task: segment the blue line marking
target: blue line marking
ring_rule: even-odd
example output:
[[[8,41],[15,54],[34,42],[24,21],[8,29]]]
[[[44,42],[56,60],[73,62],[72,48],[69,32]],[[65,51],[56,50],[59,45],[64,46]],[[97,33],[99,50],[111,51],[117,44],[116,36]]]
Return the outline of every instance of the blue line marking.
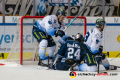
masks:
[[[0,26],[16,26],[18,24],[16,23],[0,23]],[[106,23],[106,26],[120,26],[120,23]],[[79,26],[77,25],[82,26],[85,24],[81,23],[71,23],[72,26]],[[95,23],[87,23],[87,26],[95,26]],[[23,25],[33,25],[35,23],[23,23]],[[65,27],[66,26],[70,23],[65,23]]]

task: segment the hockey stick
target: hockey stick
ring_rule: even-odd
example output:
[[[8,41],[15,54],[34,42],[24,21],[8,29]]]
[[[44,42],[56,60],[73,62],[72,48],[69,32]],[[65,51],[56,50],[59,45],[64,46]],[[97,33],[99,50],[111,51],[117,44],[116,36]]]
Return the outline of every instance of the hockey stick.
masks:
[[[118,68],[120,68],[120,66],[115,66]],[[112,65],[110,66],[114,66],[116,65]]]
[[[77,63],[75,63],[67,70],[70,71],[71,71],[73,67],[77,65]]]
[[[67,26],[63,31],[67,31],[66,30],[71,24],[80,14],[82,11],[94,0],[90,0],[86,6],[79,12],[76,16]]]
[[[115,58],[110,60],[111,61],[115,59],[116,57],[120,55],[120,52]],[[99,61],[98,63],[98,74],[99,72]],[[120,66],[115,66],[118,68],[120,68]],[[101,72],[104,73],[108,73],[106,72]],[[116,65],[112,65],[110,66],[114,66]]]
[[[59,57],[59,55],[56,55],[56,57],[53,63],[53,65],[55,65]]]
[[[98,63],[98,74],[99,72],[99,61]]]
[[[120,55],[120,52],[115,58],[110,60],[111,61],[115,59],[116,57]]]

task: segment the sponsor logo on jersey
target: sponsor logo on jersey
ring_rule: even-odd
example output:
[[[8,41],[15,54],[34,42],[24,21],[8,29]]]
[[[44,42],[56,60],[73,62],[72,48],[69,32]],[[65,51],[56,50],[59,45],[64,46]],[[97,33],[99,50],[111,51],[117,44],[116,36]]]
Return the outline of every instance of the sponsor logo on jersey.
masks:
[[[50,24],[52,24],[52,22],[50,21],[47,22]]]

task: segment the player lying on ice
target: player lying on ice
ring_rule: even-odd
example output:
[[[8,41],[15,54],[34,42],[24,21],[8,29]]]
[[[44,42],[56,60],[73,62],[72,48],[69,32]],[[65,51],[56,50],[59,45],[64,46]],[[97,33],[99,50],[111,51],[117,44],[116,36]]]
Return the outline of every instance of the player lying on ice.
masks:
[[[79,64],[83,59],[82,55],[81,57],[83,50],[87,49],[87,46],[82,42],[81,41],[83,40],[83,36],[79,33],[77,33],[75,37],[75,39],[71,38],[72,37],[67,37],[68,40],[63,44],[61,46],[57,54],[56,53],[56,58],[55,59],[56,63],[50,66],[52,68],[56,70],[68,70],[74,63],[78,63]]]

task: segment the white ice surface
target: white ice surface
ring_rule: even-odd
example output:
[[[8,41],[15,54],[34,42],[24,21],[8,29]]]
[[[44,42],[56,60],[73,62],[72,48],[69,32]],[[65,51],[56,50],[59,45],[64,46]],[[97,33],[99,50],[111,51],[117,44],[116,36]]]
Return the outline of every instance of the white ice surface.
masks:
[[[23,67],[18,67],[8,66],[10,67],[6,66],[0,66],[0,80],[120,80],[120,68],[117,69],[119,70],[111,70],[106,72],[111,73],[118,73],[118,75],[116,76],[93,76],[95,77],[91,76],[76,76],[74,79],[70,78],[69,74],[70,72],[71,71],[66,71],[50,70],[38,70],[37,68],[37,64],[35,65],[23,65]],[[109,58],[109,61],[111,65],[115,65],[120,66],[120,58],[117,58],[112,61],[111,60],[110,62],[111,58]],[[100,65],[100,71],[106,71],[102,65]],[[77,70],[77,73],[81,73],[83,72],[78,72]]]

